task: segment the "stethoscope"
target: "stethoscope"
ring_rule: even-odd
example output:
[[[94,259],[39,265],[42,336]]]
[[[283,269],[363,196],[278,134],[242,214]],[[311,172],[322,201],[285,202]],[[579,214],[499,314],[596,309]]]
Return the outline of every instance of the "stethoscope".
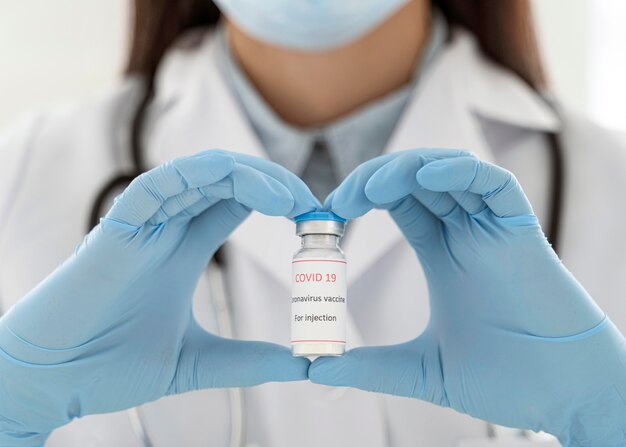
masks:
[[[545,233],[554,250],[559,253],[561,222],[564,198],[565,166],[559,133],[547,133],[550,170],[550,183],[547,231]],[[225,279],[226,265],[220,248],[208,265],[206,272],[209,281],[210,299],[216,315],[219,336],[234,338],[234,321],[228,302],[227,283]],[[139,144],[132,144],[132,158],[134,169],[133,173],[120,173],[105,184],[97,194],[91,209],[88,230],[94,227],[103,213],[104,207],[116,192],[128,185],[133,178],[145,171]],[[228,389],[230,408],[230,430],[229,447],[241,447],[245,445],[245,402],[243,390],[239,388]],[[148,432],[145,416],[140,406],[127,411],[134,432],[144,447],[156,447]],[[519,438],[531,438],[535,436],[531,431],[518,430],[505,429],[505,436],[513,436]],[[487,437],[492,438],[502,437],[503,428],[487,423]]]

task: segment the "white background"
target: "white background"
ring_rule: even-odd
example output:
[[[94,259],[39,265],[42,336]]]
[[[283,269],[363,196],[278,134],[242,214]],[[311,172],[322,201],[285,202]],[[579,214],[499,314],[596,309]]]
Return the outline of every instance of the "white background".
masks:
[[[115,82],[123,70],[127,44],[130,0],[0,0],[0,127],[29,110],[45,108],[64,100],[79,99]],[[567,105],[585,113],[606,126],[626,130],[626,0],[533,0],[540,39],[554,89]]]

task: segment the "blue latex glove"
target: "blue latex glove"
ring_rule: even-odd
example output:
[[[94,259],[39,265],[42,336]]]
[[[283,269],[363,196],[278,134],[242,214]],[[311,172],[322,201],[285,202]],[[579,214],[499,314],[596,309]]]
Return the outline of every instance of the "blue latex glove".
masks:
[[[319,204],[301,180],[276,164],[244,155],[217,151],[208,151],[167,163],[135,179],[117,200],[110,211],[86,237],[76,253],[12,308],[0,321],[0,446],[40,446],[52,430],[79,416],[125,409],[168,395],[203,388],[251,386],[269,381],[289,381],[307,378],[308,360],[292,357],[288,348],[268,343],[225,339],[205,332],[192,317],[192,296],[199,277],[213,254],[235,228],[255,209],[265,214],[291,217],[317,208]]]
[[[308,377],[317,383],[352,387],[426,400],[494,423],[556,434],[565,446],[626,446],[626,351],[622,335],[560,261],[545,238],[530,205],[512,173],[482,161],[465,152],[442,150],[416,150],[375,158],[356,169],[327,200],[333,211],[345,218],[357,218],[373,208],[387,208],[420,260],[429,283],[430,319],[426,330],[413,340],[397,345],[353,349],[341,358],[320,358],[312,364]]]

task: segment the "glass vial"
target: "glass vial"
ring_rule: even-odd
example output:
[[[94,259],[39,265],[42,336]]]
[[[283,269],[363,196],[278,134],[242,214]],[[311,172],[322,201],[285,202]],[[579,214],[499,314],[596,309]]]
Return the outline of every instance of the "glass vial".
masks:
[[[346,301],[347,297],[346,260],[343,252],[339,247],[339,242],[344,233],[345,220],[331,212],[311,212],[296,217],[296,234],[301,237],[301,249],[295,253],[292,263],[291,345],[293,355],[311,357],[341,355],[345,352],[346,338]]]

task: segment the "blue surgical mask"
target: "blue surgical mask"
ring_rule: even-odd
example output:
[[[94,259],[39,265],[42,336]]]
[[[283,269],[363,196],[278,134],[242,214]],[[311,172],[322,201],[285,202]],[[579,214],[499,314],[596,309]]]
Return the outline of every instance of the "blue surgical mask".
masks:
[[[243,31],[257,39],[267,43],[293,49],[312,51],[323,51],[340,47],[360,38],[380,24],[408,2],[408,0],[214,0],[225,16]]]

